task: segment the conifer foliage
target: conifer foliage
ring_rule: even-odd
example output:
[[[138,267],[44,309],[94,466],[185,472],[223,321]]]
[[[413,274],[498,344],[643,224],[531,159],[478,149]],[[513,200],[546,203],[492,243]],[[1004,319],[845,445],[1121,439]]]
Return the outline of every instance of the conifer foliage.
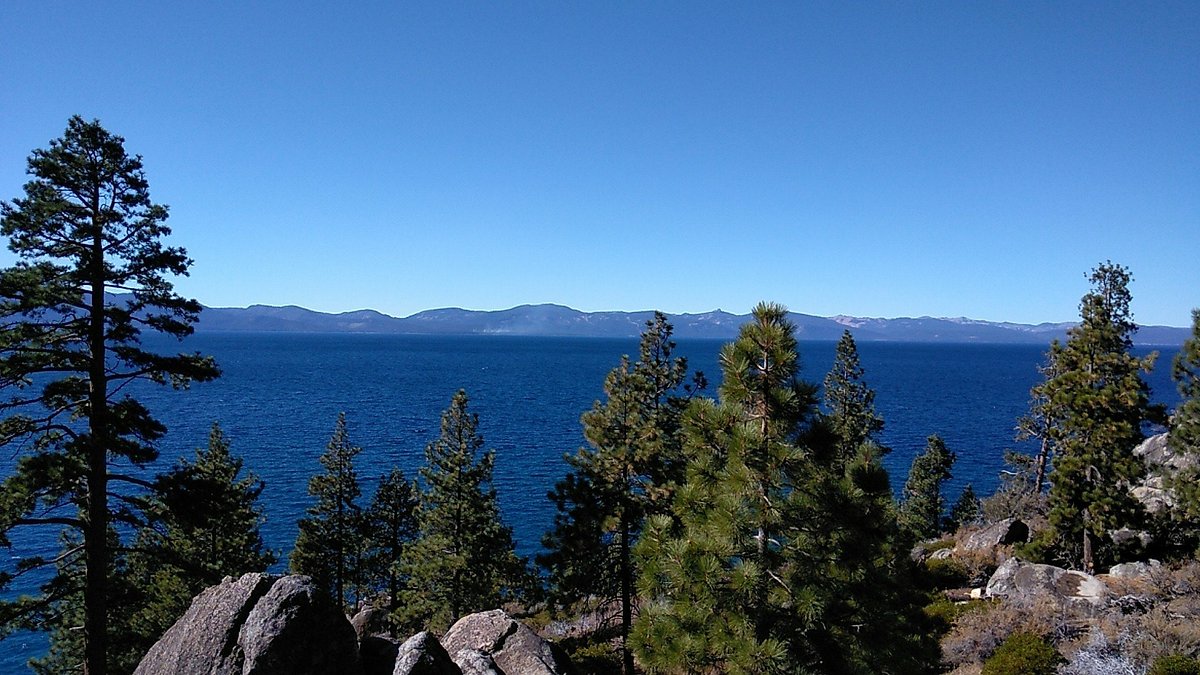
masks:
[[[495,461],[494,452],[483,452],[484,438],[478,433],[478,416],[468,410],[468,394],[460,390],[454,396],[448,409],[442,413],[440,436],[425,447],[426,466],[420,471],[424,484],[418,509],[419,538],[409,548],[406,569],[409,579],[409,590],[400,609],[400,623],[405,626],[422,625],[430,630],[443,631],[464,614],[495,608],[514,596],[524,583],[525,563],[515,555],[511,529],[502,523],[492,478]]]
[[[107,672],[110,578],[115,544],[109,527],[113,520],[138,525],[135,493],[150,486],[135,476],[137,469],[156,459],[155,443],[166,430],[129,392],[128,383],[140,380],[181,387],[218,376],[213,360],[197,354],[168,355],[148,352],[139,340],[145,332],[181,338],[191,333],[201,305],[176,295],[169,277],[186,274],[191,262],[182,248],[165,246],[167,208],[151,201],[141,158],[126,153],[124,139],[76,116],[70,119],[64,135],[29,157],[25,196],[0,206],[0,228],[19,262],[0,273],[0,387],[6,391],[0,406],[0,446],[17,455],[16,471],[0,488],[0,547],[10,547],[8,534],[13,527],[44,526],[69,529],[58,581],[45,587],[48,597],[28,603],[4,603],[0,624],[81,588],[85,673],[99,675]],[[19,563],[20,573],[55,563],[27,556]],[[83,577],[81,584],[61,578],[65,574]],[[0,574],[0,587],[11,579],[11,571]]]
[[[627,643],[633,615],[633,587],[637,574],[631,554],[647,513],[667,513],[674,484],[682,479],[684,464],[681,448],[680,417],[692,392],[704,386],[703,376],[698,374],[691,385],[685,384],[688,366],[682,357],[673,358],[672,328],[665,315],[657,311],[642,333],[639,360],[631,364],[627,356],[606,378],[604,388],[607,399],[583,415],[584,434],[591,446],[565,458],[571,470],[549,495],[558,508],[554,530],[544,538],[549,553],[538,560],[548,568],[558,600],[570,602],[590,597],[616,600],[619,609],[623,672],[632,674],[634,664]]]
[[[1149,402],[1149,389],[1140,374],[1152,368],[1156,354],[1141,359],[1131,354],[1132,337],[1137,329],[1130,310],[1129,269],[1106,261],[1090,273],[1092,288],[1080,301],[1081,323],[1068,331],[1067,343],[1053,342],[1048,357],[1051,377],[1034,390],[1059,410],[1052,433],[1057,447],[1049,499],[1052,549],[1058,560],[1092,572],[1097,557],[1110,561],[1115,554],[1104,546],[1108,531],[1140,525],[1145,514],[1128,489],[1144,472],[1143,463],[1131,452],[1143,439],[1142,423],[1162,418],[1162,411]]]
[[[878,444],[877,435],[882,431],[884,423],[874,409],[875,392],[863,380],[865,372],[861,365],[856,344],[851,333],[847,330],[843,333],[837,345],[834,364],[824,380],[824,402],[830,413],[828,419],[836,439],[835,444],[838,464],[843,466],[853,458],[869,440],[878,450],[878,454],[886,453],[886,449]]]
[[[399,607],[400,595],[406,586],[406,578],[400,568],[406,551],[417,535],[416,510],[419,502],[417,486],[406,478],[403,472],[394,468],[390,473],[382,476],[374,498],[364,514],[368,549],[365,559],[367,584],[373,591],[385,593],[388,600],[389,615],[394,614]]]
[[[942,492],[943,483],[951,477],[951,471],[957,455],[946,447],[944,442],[938,435],[931,435],[927,440],[927,445],[924,451],[914,459],[905,485],[899,517],[902,526],[914,540],[923,540],[937,537],[942,531],[942,517],[946,510],[946,504]]]
[[[697,673],[873,672],[882,658],[897,672],[919,672],[927,654],[918,630],[905,631],[920,604],[902,587],[886,473],[876,462],[880,451],[871,438],[878,427],[867,395],[854,396],[853,424],[820,419],[816,409],[815,387],[798,379],[799,359],[794,329],[781,305],[759,304],[737,339],[720,352],[723,375],[719,402],[695,399],[683,417],[687,466],[685,483],[677,490],[671,516],[651,516],[637,548],[642,567],[638,588],[645,603],[634,627],[633,641],[641,663],[652,672]],[[844,349],[847,390],[864,392],[858,369]],[[860,444],[849,460],[842,454],[856,438]],[[831,408],[849,413],[852,406],[826,401]],[[842,434],[831,434],[826,428],[842,428]]]
[[[1200,454],[1200,309],[1192,309],[1192,334],[1174,360],[1172,373],[1183,402],[1176,410],[1171,421],[1169,444],[1175,452],[1195,457]],[[1174,477],[1171,487],[1175,490],[1179,504],[1179,517],[1189,523],[1191,529],[1200,529],[1200,469],[1182,470]]]
[[[293,572],[310,576],[319,587],[325,589],[340,604],[348,607],[356,604],[361,595],[361,564],[364,552],[363,513],[357,501],[361,493],[353,461],[362,449],[351,444],[348,436],[345,413],[340,413],[325,452],[319,457],[325,472],[313,476],[309,481],[308,492],[317,502],[306,510],[309,517],[299,520],[299,532],[294,550],[289,557],[289,564]]]
[[[206,448],[198,449],[193,460],[183,459],[157,479],[157,490],[147,509],[147,525],[140,530],[129,563],[131,581],[146,596],[131,619],[132,629],[140,639],[136,652],[141,655],[186,611],[193,597],[209,586],[219,583],[223,577],[264,571],[275,562],[275,555],[265,548],[260,532],[263,516],[258,499],[265,485],[253,472],[243,472],[243,460],[231,453],[229,441],[218,424],[213,423]]]

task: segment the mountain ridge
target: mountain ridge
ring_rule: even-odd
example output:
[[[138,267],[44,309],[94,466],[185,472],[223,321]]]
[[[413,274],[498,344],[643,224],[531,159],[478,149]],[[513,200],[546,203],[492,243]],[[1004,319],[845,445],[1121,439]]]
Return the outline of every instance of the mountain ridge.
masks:
[[[369,308],[337,313],[320,312],[295,305],[276,306],[257,304],[242,308],[228,307],[204,307],[197,331],[415,334],[420,335],[496,335],[574,337],[636,337],[653,314],[653,310],[584,312],[561,304],[523,304],[504,310],[469,310],[450,307],[424,310],[405,317],[394,317]],[[838,315],[826,318],[792,311],[789,316],[796,325],[798,338],[808,340],[835,340],[848,328],[858,341],[1006,344],[1048,344],[1053,338],[1063,339],[1072,322],[1045,322],[1038,324],[997,322],[959,317],[907,317],[885,318]],[[738,315],[718,309],[709,312],[669,314],[677,338],[733,338],[750,314]],[[1142,326],[1133,341],[1140,345],[1179,345],[1190,336],[1190,329],[1166,326]]]

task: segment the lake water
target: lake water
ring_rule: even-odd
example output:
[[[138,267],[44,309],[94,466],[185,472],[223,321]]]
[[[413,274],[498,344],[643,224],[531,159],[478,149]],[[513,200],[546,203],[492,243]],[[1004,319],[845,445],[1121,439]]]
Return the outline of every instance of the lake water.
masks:
[[[562,456],[584,444],[579,418],[602,393],[603,378],[623,354],[637,354],[636,339],[537,338],[493,336],[447,337],[336,334],[285,334],[207,333],[188,339],[187,348],[215,356],[224,373],[220,379],[180,392],[142,385],[134,392],[170,430],[161,445],[161,467],[205,444],[211,423],[219,420],[232,442],[232,450],[267,483],[260,499],[267,513],[263,539],[284,557],[296,539],[296,522],[310,502],[306,489],[340,411],[346,411],[351,442],[363,448],[357,463],[366,505],[380,476],[396,465],[413,478],[422,464],[424,446],[438,434],[440,414],[458,388],[467,390],[488,448],[497,452],[495,482],[504,518],[514,531],[519,553],[531,556],[540,550],[540,537],[552,523],[553,507],[544,495],[566,471]],[[1028,389],[1040,379],[1037,369],[1046,348],[1023,345],[865,343],[858,345],[867,381],[877,391],[876,406],[886,425],[881,440],[894,450],[884,459],[895,490],[902,486],[909,465],[929,434],[938,433],[959,457],[946,493],[953,498],[967,481],[984,495],[995,488],[1005,449],[1019,447],[1013,440],[1016,419],[1027,411]],[[722,340],[681,341],[676,352],[709,377],[711,397],[720,379],[717,356]],[[801,343],[802,377],[820,383],[834,358],[833,342]],[[42,639],[18,636],[0,643],[0,672],[14,672],[30,656],[45,648]],[[1149,379],[1155,399],[1173,405],[1179,400],[1168,372],[1175,349],[1165,349]],[[13,537],[16,547],[39,546],[53,552],[55,538],[28,534]],[[0,475],[9,475],[12,457],[0,456]]]

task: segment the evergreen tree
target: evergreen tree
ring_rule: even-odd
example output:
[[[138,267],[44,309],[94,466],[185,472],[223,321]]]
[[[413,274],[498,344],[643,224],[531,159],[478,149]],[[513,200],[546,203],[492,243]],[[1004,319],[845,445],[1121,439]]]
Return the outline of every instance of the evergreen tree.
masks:
[[[916,540],[936,538],[942,531],[942,517],[945,512],[945,500],[941,493],[944,482],[951,477],[951,470],[956,458],[956,454],[947,449],[942,439],[936,435],[928,437],[926,449],[914,459],[904,488],[904,497],[899,514],[901,526]]]
[[[207,447],[196,451],[194,460],[181,459],[177,465],[158,478],[155,494],[148,507],[148,524],[139,531],[134,549],[128,558],[132,580],[146,597],[130,620],[132,631],[138,639],[137,653],[142,654],[185,612],[195,595],[226,577],[264,571],[275,562],[275,556],[265,548],[259,529],[264,519],[258,500],[265,484],[251,472],[244,472],[242,459],[231,454],[228,440],[218,424],[214,423],[210,432]]]
[[[619,609],[623,672],[631,675],[635,665],[627,642],[633,614],[633,587],[637,574],[631,553],[647,513],[666,513],[673,485],[684,477],[679,418],[694,387],[684,384],[687,371],[686,359],[672,357],[671,327],[665,315],[657,311],[642,334],[639,360],[632,365],[627,356],[604,380],[607,399],[582,416],[584,432],[590,446],[565,457],[571,469],[548,496],[558,507],[554,529],[543,540],[549,552],[538,560],[549,569],[555,593],[562,602],[591,597],[616,600]],[[703,378],[698,374],[694,385],[703,387]]]
[[[881,455],[888,451],[877,443],[877,437],[884,427],[883,420],[877,415],[873,405],[875,393],[863,380],[864,371],[860,364],[856,345],[851,333],[847,330],[843,334],[837,345],[834,364],[824,380],[824,403],[829,412],[829,422],[836,439],[834,444],[838,464],[846,465],[869,440]]]
[[[897,672],[917,672],[928,663],[928,643],[919,624],[919,599],[902,584],[888,482],[874,449],[856,452],[851,460],[839,459],[833,435],[816,413],[814,386],[800,381],[794,329],[782,307],[763,303],[754,309],[751,322],[742,327],[738,339],[720,352],[724,376],[719,403],[699,398],[690,405],[682,420],[688,463],[685,482],[676,492],[672,516],[651,516],[637,548],[643,569],[638,584],[644,604],[634,626],[633,643],[641,661],[652,672],[792,673],[797,672],[875,672],[882,658]],[[811,447],[818,440],[829,447]]]
[[[218,376],[213,360],[196,354],[163,355],[142,348],[143,331],[181,338],[191,333],[201,305],[176,295],[169,276],[186,274],[191,262],[183,249],[165,246],[167,208],[151,202],[140,157],[126,154],[123,139],[106,131],[99,123],[72,117],[63,136],[29,156],[25,197],[0,205],[0,228],[19,262],[0,273],[0,385],[7,393],[0,405],[0,444],[17,457],[15,473],[0,488],[0,546],[10,548],[9,531],[22,525],[67,528],[76,532],[57,569],[83,575],[82,583],[49,583],[41,599],[4,605],[3,617],[9,618],[67,599],[62,593],[82,594],[83,672],[100,675],[107,671],[110,574],[114,561],[110,522],[138,524],[136,492],[150,485],[136,476],[138,469],[156,459],[155,443],[166,430],[130,393],[129,383],[140,380],[181,387]],[[25,556],[16,564],[19,572],[55,565],[54,561]],[[7,583],[15,572],[0,572],[0,587]]]
[[[464,614],[495,608],[514,595],[524,582],[525,563],[515,555],[511,530],[502,523],[492,477],[495,460],[494,452],[482,452],[484,439],[478,432],[478,416],[468,411],[468,395],[460,389],[454,396],[449,407],[442,415],[440,437],[425,447],[426,465],[420,472],[425,485],[418,509],[419,536],[409,549],[407,572],[411,578],[401,611],[401,625],[423,624],[431,630],[443,631]]]
[[[1058,560],[1093,571],[1099,549],[1111,530],[1139,525],[1144,517],[1140,505],[1129,493],[1128,486],[1138,480],[1145,467],[1132,451],[1143,439],[1142,422],[1162,418],[1161,410],[1150,404],[1147,386],[1139,374],[1151,368],[1157,354],[1141,359],[1130,354],[1135,326],[1130,309],[1129,271],[1108,261],[1091,272],[1092,290],[1081,299],[1081,323],[1069,330],[1066,344],[1054,342],[1049,353],[1052,375],[1038,389],[1060,412],[1055,422],[1056,456],[1049,499],[1050,540]],[[1101,550],[1100,558],[1112,559],[1111,552]]]
[[[1049,390],[1043,385],[1036,385],[1031,389],[1030,400],[1030,413],[1018,420],[1016,441],[1036,440],[1040,443],[1035,463],[1034,492],[1041,495],[1061,428],[1060,421],[1064,412],[1060,401],[1056,401],[1051,398]],[[1039,371],[1046,382],[1056,378],[1061,365],[1057,355],[1060,345],[1055,343]]]
[[[311,477],[308,486],[308,493],[316,498],[316,503],[307,509],[308,517],[299,521],[299,532],[294,550],[288,558],[292,572],[310,576],[318,587],[325,589],[342,606],[354,606],[361,595],[360,565],[364,549],[362,511],[356,501],[361,494],[353,461],[362,449],[349,443],[345,412],[339,414],[334,431],[320,460],[326,472]]]
[[[1200,454],[1200,309],[1193,309],[1192,314],[1192,336],[1186,341],[1174,360],[1172,372],[1182,399],[1171,420],[1169,443],[1172,450],[1185,456]],[[1177,473],[1170,484],[1176,495],[1179,507],[1177,516],[1193,529],[1200,527],[1200,468],[1194,467]]]
[[[982,515],[982,509],[981,502],[969,482],[963,489],[951,510],[947,526],[947,531],[954,532],[959,528],[977,521]]]
[[[365,560],[369,585],[373,590],[385,592],[388,599],[389,617],[398,610],[401,592],[406,589],[406,580],[400,569],[406,550],[417,535],[416,509],[419,503],[417,486],[406,478],[403,472],[395,468],[390,473],[382,476],[374,498],[365,513],[365,522],[368,539],[368,550]]]

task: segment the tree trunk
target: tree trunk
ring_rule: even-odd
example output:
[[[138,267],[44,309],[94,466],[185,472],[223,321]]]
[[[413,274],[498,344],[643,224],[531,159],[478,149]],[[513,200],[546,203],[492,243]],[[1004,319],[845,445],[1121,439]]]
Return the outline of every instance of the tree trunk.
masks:
[[[1041,447],[1037,459],[1036,477],[1035,481],[1036,489],[1036,494],[1040,495],[1043,488],[1050,449],[1049,444],[1049,439],[1043,436],[1041,440]]]
[[[95,232],[91,246],[93,259],[90,266],[91,300],[88,342],[90,351],[89,438],[87,461],[87,499],[84,529],[85,567],[84,608],[85,626],[84,675],[105,675],[107,647],[107,530],[108,522],[107,499],[107,382],[106,373],[103,251],[102,226],[94,221]]]
[[[1090,517],[1086,510],[1084,513],[1083,544],[1082,554],[1083,556],[1083,565],[1084,571],[1088,574],[1094,574],[1094,569],[1093,546],[1089,530],[1090,524]]]
[[[631,536],[626,514],[622,512],[621,522],[620,565],[621,587],[621,611],[622,667],[624,675],[633,675],[634,671],[633,655],[629,647],[629,637],[632,621],[632,579],[631,550],[630,540]]]

